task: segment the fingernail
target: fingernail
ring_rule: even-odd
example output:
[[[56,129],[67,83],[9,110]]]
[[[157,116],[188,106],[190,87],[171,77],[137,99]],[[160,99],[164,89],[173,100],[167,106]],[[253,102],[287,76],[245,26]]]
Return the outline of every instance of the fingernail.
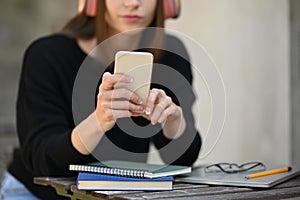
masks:
[[[147,114],[145,115],[150,115],[151,113],[151,109],[150,108],[146,108],[145,113]]]

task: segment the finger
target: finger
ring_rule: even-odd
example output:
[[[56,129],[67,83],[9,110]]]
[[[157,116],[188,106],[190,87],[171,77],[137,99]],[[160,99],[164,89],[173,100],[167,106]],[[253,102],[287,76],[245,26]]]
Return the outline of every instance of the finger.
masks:
[[[114,88],[114,86],[117,82],[121,82],[128,83],[132,82],[132,78],[126,75],[122,74],[112,74],[108,72],[103,73],[102,82],[99,88],[99,92],[101,88],[101,90],[110,90]]]
[[[115,89],[111,91],[112,100],[113,99],[125,99],[130,101],[134,103],[139,105],[143,103],[142,99],[137,94],[126,88],[117,88],[119,89]]]
[[[163,90],[160,90],[155,88],[151,90],[147,99],[146,107],[145,112],[148,115],[150,115],[152,112],[154,108],[155,103],[163,91],[164,94]]]
[[[158,120],[158,123],[163,123],[167,121],[168,117],[176,114],[177,112],[176,107],[177,106],[173,104],[171,105],[164,110],[161,114]]]
[[[119,89],[107,90],[100,90],[97,96],[98,101],[102,102],[105,101],[110,101],[118,99],[125,99],[134,103],[138,105],[141,105],[142,103],[142,99],[135,93],[125,88],[117,88]]]
[[[132,103],[128,101],[106,101],[101,103],[104,108],[107,108],[115,110],[128,110],[132,112],[134,112],[143,113],[144,109],[145,108],[141,105],[137,105]]]
[[[112,116],[113,114],[114,119],[123,118],[129,117],[131,116],[131,112],[127,110],[111,110],[112,112]]]
[[[143,117],[149,121],[151,121],[150,118],[150,116],[146,114],[145,113],[145,112],[142,113],[137,116],[139,116]]]
[[[171,105],[172,101],[170,97],[166,96],[166,97],[161,99],[159,103],[155,105],[153,112],[151,116],[151,122],[153,125],[156,124],[161,116],[164,118],[168,116],[163,116],[169,113],[164,113],[165,109],[169,107]]]
[[[106,123],[110,123],[112,121],[116,122],[116,119],[121,118],[129,117],[131,116],[131,112],[127,110],[116,110],[109,108],[104,108],[106,107],[102,104],[98,107],[100,107],[101,113],[100,111],[102,117]]]
[[[148,120],[149,122],[150,120],[150,116],[146,115],[143,111],[143,113],[135,112],[130,112],[133,114],[130,116],[135,117],[142,117]]]
[[[144,115],[144,113],[136,112],[131,112],[131,117],[143,117]]]
[[[110,91],[102,90],[100,91],[99,92],[97,96],[97,100],[100,102],[107,101],[111,100],[111,95]]]

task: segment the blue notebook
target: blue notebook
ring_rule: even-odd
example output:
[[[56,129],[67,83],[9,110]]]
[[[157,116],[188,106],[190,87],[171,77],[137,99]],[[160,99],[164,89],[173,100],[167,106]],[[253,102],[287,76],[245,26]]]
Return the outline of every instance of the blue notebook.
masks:
[[[151,179],[147,178],[135,178],[119,176],[99,174],[93,173],[79,172],[76,182],[77,189],[80,190],[136,190],[148,191],[146,190],[154,191],[169,190],[173,190],[173,182],[174,180],[172,176]]]

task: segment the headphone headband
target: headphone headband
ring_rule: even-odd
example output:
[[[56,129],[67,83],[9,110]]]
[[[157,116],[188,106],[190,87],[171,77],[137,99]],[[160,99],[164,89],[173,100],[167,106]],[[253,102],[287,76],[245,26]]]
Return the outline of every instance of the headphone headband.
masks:
[[[176,18],[179,16],[181,4],[180,6],[180,0],[163,0],[164,7],[164,11],[165,19],[172,18]],[[88,16],[90,17],[94,17],[96,16],[97,8],[97,0],[78,0],[78,11],[79,13],[83,13]]]

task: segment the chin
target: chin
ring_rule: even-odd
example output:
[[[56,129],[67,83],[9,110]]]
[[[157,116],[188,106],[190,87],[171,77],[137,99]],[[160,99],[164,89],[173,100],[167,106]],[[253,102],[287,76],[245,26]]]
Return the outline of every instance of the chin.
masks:
[[[128,34],[131,34],[129,35],[134,34],[140,33],[140,31],[144,28],[148,28],[146,27],[142,26],[144,27],[139,26],[135,26],[133,27],[132,27],[124,29],[121,31],[119,32],[128,32]]]

